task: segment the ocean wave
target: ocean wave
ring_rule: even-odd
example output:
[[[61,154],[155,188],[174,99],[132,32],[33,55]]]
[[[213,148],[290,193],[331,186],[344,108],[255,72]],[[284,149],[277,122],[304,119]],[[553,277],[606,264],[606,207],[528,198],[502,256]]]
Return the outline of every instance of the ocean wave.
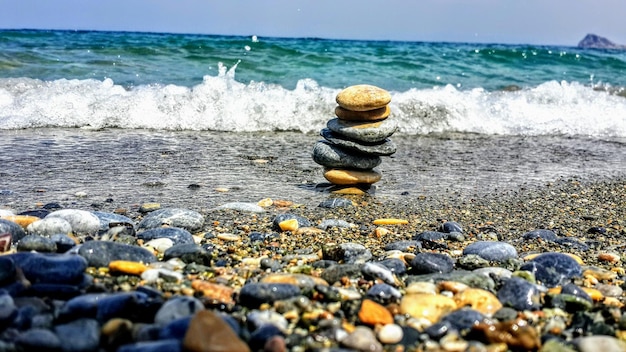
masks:
[[[200,84],[192,87],[152,84],[129,88],[116,84],[110,79],[99,80],[89,79],[65,79],[46,81],[29,78],[0,78],[0,129],[20,129],[54,127],[97,129],[110,128],[176,130],[201,130],[239,132],[270,131],[299,131],[303,133],[315,133],[334,117],[335,97],[339,90],[322,86],[312,79],[300,79],[294,89],[287,89],[279,85],[253,81],[246,84],[235,80],[236,65],[228,69],[220,63],[217,76],[205,76]],[[508,135],[584,135],[598,137],[626,137],[626,98],[612,93],[616,89],[598,89],[581,83],[549,81],[535,87],[506,91],[490,91],[480,88],[461,90],[451,85],[426,89],[411,89],[404,91],[392,91],[392,118],[397,120],[400,134],[424,134],[436,132],[461,132]]]

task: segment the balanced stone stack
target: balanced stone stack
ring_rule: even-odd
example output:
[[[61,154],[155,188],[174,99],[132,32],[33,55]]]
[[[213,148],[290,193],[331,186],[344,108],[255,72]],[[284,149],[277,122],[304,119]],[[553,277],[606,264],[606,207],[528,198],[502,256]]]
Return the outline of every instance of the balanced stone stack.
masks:
[[[382,175],[374,169],[381,163],[381,156],[389,156],[396,152],[396,145],[388,138],[397,130],[397,125],[393,120],[389,119],[391,95],[385,90],[371,85],[356,85],[347,88],[340,92],[336,98],[337,106],[335,110],[336,118],[329,120],[326,127],[319,132],[325,140],[318,141],[313,150],[313,158],[315,162],[325,167],[324,176],[329,182],[337,186],[334,192],[343,193],[363,193],[381,179]]]

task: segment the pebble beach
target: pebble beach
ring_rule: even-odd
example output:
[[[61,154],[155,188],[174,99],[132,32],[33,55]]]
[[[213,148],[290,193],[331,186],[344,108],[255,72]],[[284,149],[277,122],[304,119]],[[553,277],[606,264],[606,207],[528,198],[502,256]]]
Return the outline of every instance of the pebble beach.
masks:
[[[336,195],[325,192],[323,181],[306,187],[286,186],[311,197],[269,195],[243,201],[236,189],[211,188],[220,198],[210,206],[191,197],[187,207],[180,206],[186,199],[160,198],[157,191],[149,201],[119,203],[111,194],[77,193],[49,202],[35,202],[56,194],[37,189],[19,202],[16,195],[5,190],[0,232],[13,243],[1,257],[0,349],[10,351],[434,351],[597,351],[624,351],[626,344],[626,317],[623,313],[625,272],[623,268],[626,181],[619,177],[605,177],[599,180],[571,176],[537,184],[516,185],[503,189],[470,193],[460,191],[406,192],[404,196],[389,197],[381,184],[378,195]],[[394,179],[394,171],[384,177]]]

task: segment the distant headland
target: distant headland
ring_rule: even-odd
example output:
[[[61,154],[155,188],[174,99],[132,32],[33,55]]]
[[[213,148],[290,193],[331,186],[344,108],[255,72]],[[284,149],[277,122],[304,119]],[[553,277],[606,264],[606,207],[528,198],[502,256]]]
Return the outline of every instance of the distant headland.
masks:
[[[615,49],[626,50],[626,45],[617,44],[611,41],[606,38],[593,34],[587,34],[578,44],[579,49],[580,48],[607,49]]]

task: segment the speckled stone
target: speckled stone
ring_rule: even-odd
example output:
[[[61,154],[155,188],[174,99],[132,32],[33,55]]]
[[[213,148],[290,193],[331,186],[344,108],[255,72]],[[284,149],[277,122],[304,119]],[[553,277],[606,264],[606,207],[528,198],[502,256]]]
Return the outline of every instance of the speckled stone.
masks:
[[[367,111],[372,110],[386,106],[391,100],[391,95],[385,90],[377,86],[366,84],[360,84],[347,87],[338,93],[336,97],[336,101],[339,106],[351,111]]]
[[[52,217],[50,218],[46,217],[46,218],[36,221],[28,225],[27,229],[28,233],[33,234],[49,237],[55,234],[68,234],[72,232],[72,225],[66,220],[62,218],[58,217]]]
[[[261,213],[265,212],[264,208],[254,203],[242,202],[231,202],[218,206],[212,210],[234,210],[242,212]]]
[[[552,242],[556,241],[558,237],[552,230],[542,229],[535,229],[537,230],[530,231],[524,234],[522,237],[525,240],[541,239],[547,241]]]
[[[540,292],[536,286],[525,280],[517,277],[512,277],[504,282],[504,283],[497,293],[497,297],[503,305],[511,307],[519,311],[528,310],[536,310],[541,308],[541,301]]]
[[[471,254],[475,254],[487,260],[500,262],[509,259],[518,257],[517,250],[513,246],[505,242],[489,241],[478,241],[466,246],[463,252],[464,255]]]
[[[347,121],[336,118],[337,119],[332,119],[327,122],[327,128],[336,133],[349,139],[365,143],[379,143],[383,142],[397,130],[397,124],[395,120],[391,119],[387,119],[376,122],[359,122]]]
[[[333,208],[348,207],[352,207],[353,205],[352,201],[348,199],[344,198],[336,197],[335,198],[331,198],[323,200],[318,206],[324,208],[329,208],[329,209]]]
[[[17,251],[34,251],[42,253],[52,253],[57,251],[57,247],[55,242],[49,238],[37,235],[27,235],[20,240],[17,246]]]
[[[364,154],[382,156],[389,156],[393,154],[397,151],[397,146],[391,139],[387,138],[379,142],[371,143],[367,143],[360,141],[355,141],[333,131],[328,128],[325,128],[320,131],[320,135],[327,141],[335,145]]]
[[[327,168],[348,169],[371,170],[380,164],[382,160],[379,156],[369,155],[358,153],[332,144],[326,141],[318,141],[314,146],[312,155],[314,162]]]
[[[100,221],[98,217],[92,213],[88,211],[76,209],[62,209],[49,213],[45,219],[52,218],[60,218],[65,220],[72,226],[72,232],[80,234],[96,234],[100,228]]]
[[[164,225],[186,229],[191,232],[193,232],[201,229],[204,223],[204,217],[199,213],[195,211],[185,209],[173,208],[163,208],[152,212],[145,216],[138,226],[139,229],[147,229],[158,228]]]
[[[454,267],[454,260],[449,256],[444,254],[436,253],[425,252],[423,253],[419,253],[415,255],[411,262],[411,272],[415,274],[447,273],[452,271]]]
[[[154,228],[139,232],[136,235],[137,238],[146,241],[148,241],[160,238],[167,238],[172,240],[175,245],[180,244],[184,244],[195,243],[193,237],[190,232],[182,228],[172,227],[165,227],[161,228]]]
[[[547,287],[553,287],[564,284],[574,277],[580,277],[582,274],[582,268],[575,259],[565,254],[561,253],[550,252],[541,254],[523,265],[519,270],[527,270],[534,274],[536,278],[539,282]]]

